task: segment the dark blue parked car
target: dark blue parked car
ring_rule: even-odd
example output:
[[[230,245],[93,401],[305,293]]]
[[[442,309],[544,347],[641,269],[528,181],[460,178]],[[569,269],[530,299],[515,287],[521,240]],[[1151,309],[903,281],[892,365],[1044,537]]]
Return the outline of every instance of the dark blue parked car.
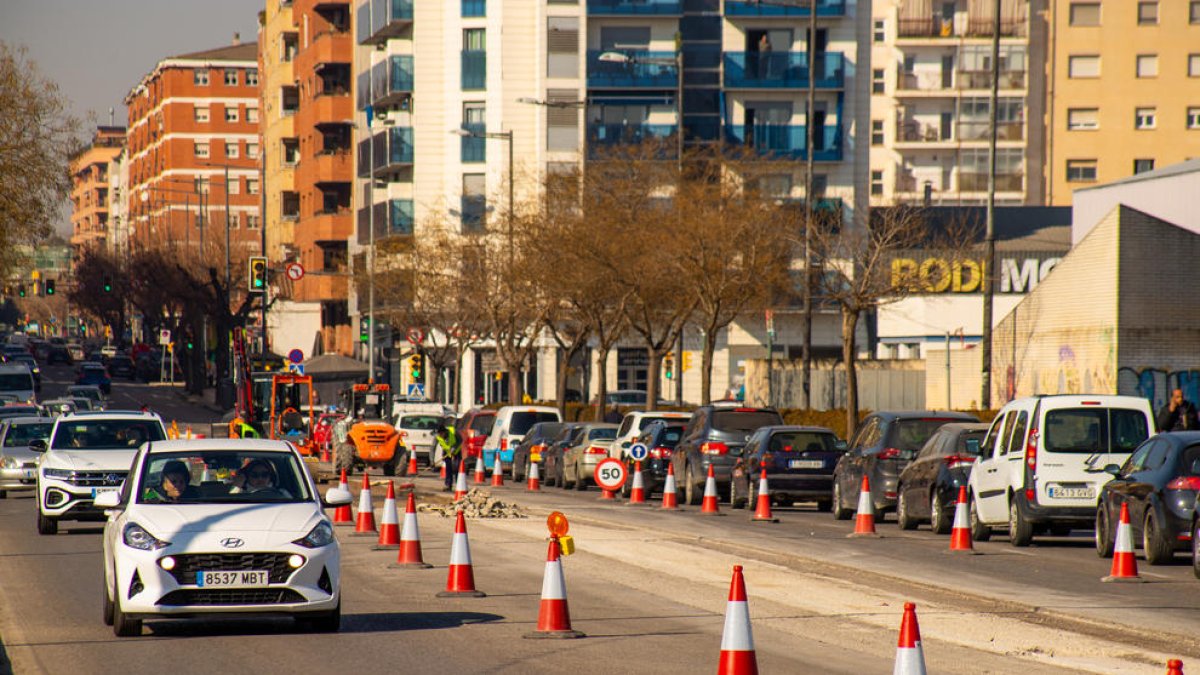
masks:
[[[916,528],[920,522],[930,521],[932,531],[938,534],[949,534],[952,528],[955,505],[960,487],[966,486],[989,425],[981,423],[949,423],[940,427],[922,448],[915,459],[901,472],[897,489],[897,520],[901,529],[910,530]]]
[[[655,492],[660,492],[665,486],[668,467],[671,463],[674,450],[682,438],[685,427],[683,419],[657,420],[648,423],[633,443],[645,445],[648,451],[646,459],[641,462],[645,495],[648,500]],[[628,478],[622,489],[622,496],[629,497],[632,490],[633,474],[635,461],[625,452],[623,459],[626,465]]]
[[[757,502],[758,485],[762,470],[766,470],[772,503],[787,504],[799,501],[815,501],[819,511],[829,511],[832,504],[833,470],[846,448],[846,443],[838,438],[831,429],[814,426],[768,426],[759,429],[752,435],[735,470],[730,503],[736,508],[747,506],[754,507]]]

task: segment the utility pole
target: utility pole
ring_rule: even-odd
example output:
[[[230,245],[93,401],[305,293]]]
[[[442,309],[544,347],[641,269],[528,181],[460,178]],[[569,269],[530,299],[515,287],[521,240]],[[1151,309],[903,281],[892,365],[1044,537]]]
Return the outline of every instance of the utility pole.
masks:
[[[984,286],[984,302],[982,324],[981,355],[982,361],[980,407],[985,410],[991,408],[992,370],[992,333],[994,289],[995,231],[994,227],[997,153],[997,133],[999,62],[1001,22],[1001,0],[995,0],[993,7],[993,21],[988,160],[989,165],[986,210],[985,255],[983,280]]]
[[[814,218],[815,153],[814,148],[815,137],[814,122],[815,103],[817,2],[813,0],[809,2],[809,14],[807,44],[808,75],[806,125],[806,153],[804,247],[803,338],[802,351],[802,408],[811,408],[812,333],[814,284],[811,253]]]

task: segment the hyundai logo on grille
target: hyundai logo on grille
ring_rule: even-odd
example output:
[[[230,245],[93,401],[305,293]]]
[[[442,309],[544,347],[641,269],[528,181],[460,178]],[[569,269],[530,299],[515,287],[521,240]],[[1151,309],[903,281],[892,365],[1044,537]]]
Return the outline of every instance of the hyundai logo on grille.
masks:
[[[220,540],[221,545],[227,548],[238,548],[243,546],[244,542],[241,538],[230,537]]]

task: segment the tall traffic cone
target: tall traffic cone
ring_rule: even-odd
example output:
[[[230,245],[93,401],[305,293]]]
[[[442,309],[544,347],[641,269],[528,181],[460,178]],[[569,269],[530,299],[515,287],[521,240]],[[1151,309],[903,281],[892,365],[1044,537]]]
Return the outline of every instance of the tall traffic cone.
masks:
[[[874,507],[868,477],[864,474],[861,486],[858,508],[855,521],[855,529],[848,537],[878,537],[875,527]]]
[[[1132,536],[1127,503],[1122,503],[1119,522],[1116,534],[1112,565],[1110,575],[1102,578],[1102,582],[1140,582],[1145,581],[1138,574],[1135,556],[1132,541]]]
[[[336,508],[332,520],[333,524],[337,526],[348,526],[353,524],[353,520],[351,512],[351,506],[348,504]],[[349,491],[346,474],[346,470],[342,469],[340,477],[339,489]]]
[[[678,508],[676,485],[673,464],[668,464],[668,468],[663,490],[662,503],[662,509],[673,510]]]
[[[900,629],[893,675],[925,675],[926,671],[918,623],[914,603],[906,602],[904,606],[904,612]]]
[[[382,512],[378,543],[374,546],[372,550],[395,550],[399,548],[399,526],[394,483],[389,481]]]
[[[560,559],[560,547],[558,537],[551,536],[545,568],[537,627],[534,632],[525,634],[525,638],[533,639],[542,638],[577,638],[584,637],[583,633],[572,629],[569,614],[565,582]]]
[[[494,460],[491,479],[491,485],[494,487],[500,487],[504,485],[503,467],[499,452],[496,452]]]
[[[486,474],[482,456],[481,453],[477,458],[475,466],[473,482],[477,485],[481,485],[486,483]]]
[[[630,493],[630,499],[627,505],[644,505],[646,502],[645,495],[644,480],[641,468],[641,461],[635,462],[635,469],[633,475],[633,481]]]
[[[445,464],[443,460],[443,462],[440,466],[439,477],[444,480],[447,476],[447,469]]]
[[[191,425],[187,424],[185,432],[185,440],[191,440],[194,438]]]
[[[1166,675],[1184,675],[1182,659],[1170,659],[1167,664],[1168,670]]]
[[[528,479],[527,488],[528,491],[540,491],[540,478],[538,464],[531,461]]]
[[[741,565],[734,565],[724,624],[718,675],[757,675],[757,665],[745,587]]]
[[[355,524],[355,529],[351,536],[377,536],[377,531],[371,498],[371,488],[368,475],[364,472],[362,489],[360,490],[358,511]]]
[[[973,547],[973,542],[970,530],[967,501],[966,486],[960,486],[955,509],[955,514],[952,526],[949,551],[955,553],[961,553],[974,554],[978,553]]]
[[[700,514],[704,515],[719,515],[718,498],[713,466],[710,464],[707,471],[707,476]]]
[[[403,526],[401,532],[397,562],[388,566],[395,568],[429,568],[433,566],[423,561],[420,536],[416,514],[414,493],[410,491],[408,495]]]
[[[415,453],[410,451],[406,474],[409,476],[416,476],[419,472],[419,467]]]
[[[456,477],[455,488],[453,496],[454,501],[457,501],[465,497],[467,493],[467,485],[465,468],[460,461],[459,470]]]
[[[771,509],[771,501],[769,491],[766,469],[762,468],[759,481],[756,510],[750,521],[761,523],[779,523],[778,519],[773,517]]]
[[[452,544],[446,590],[438,593],[438,597],[484,597],[487,595],[475,588],[469,543],[463,512],[458,509]]]

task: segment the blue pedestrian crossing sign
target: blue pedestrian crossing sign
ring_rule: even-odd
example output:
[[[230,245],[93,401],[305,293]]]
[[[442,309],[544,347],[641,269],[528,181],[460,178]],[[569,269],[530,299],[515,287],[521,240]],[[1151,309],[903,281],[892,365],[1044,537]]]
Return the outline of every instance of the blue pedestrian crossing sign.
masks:
[[[300,375],[305,375],[305,368],[303,364],[299,363],[288,363],[288,371],[293,374]]]
[[[636,461],[644,461],[648,455],[648,449],[646,445],[639,443],[631,445],[628,449],[628,452],[631,458]]]
[[[423,384],[409,384],[407,388],[407,395],[409,399],[418,398],[424,398],[425,394],[425,388]]]

